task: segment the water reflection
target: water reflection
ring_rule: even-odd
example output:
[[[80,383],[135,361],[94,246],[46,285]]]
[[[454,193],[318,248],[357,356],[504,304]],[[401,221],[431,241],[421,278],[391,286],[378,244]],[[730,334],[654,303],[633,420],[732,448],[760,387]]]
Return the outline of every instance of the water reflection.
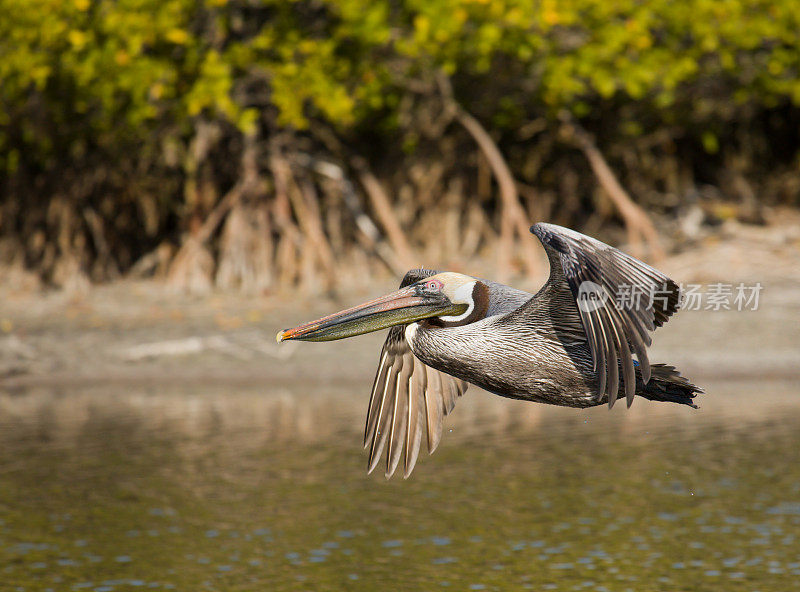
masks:
[[[18,440],[21,433],[36,434],[40,439],[55,443],[72,441],[87,429],[96,431],[107,423],[127,425],[129,429],[170,433],[182,438],[197,439],[223,433],[240,445],[257,447],[278,441],[310,444],[329,442],[332,438],[361,432],[366,411],[369,385],[362,382],[331,384],[325,388],[279,388],[270,390],[257,386],[168,387],[115,385],[89,387],[81,390],[42,388],[31,388],[11,394],[0,394],[0,439]],[[603,407],[586,410],[565,409],[508,400],[490,395],[473,387],[458,404],[455,414],[446,420],[446,439],[468,437],[490,432],[501,437],[505,434],[558,430],[567,433],[587,430],[611,430],[624,433],[646,433],[648,427],[671,425],[672,429],[705,430],[709,423],[757,423],[800,412],[800,395],[797,391],[795,378],[772,380],[767,389],[762,380],[740,380],[710,386],[707,394],[699,396],[700,412],[679,406],[640,400],[628,411],[620,406],[609,412]]]
[[[379,589],[534,590],[788,590],[800,575],[800,406],[793,381],[713,383],[700,411],[639,401],[632,409],[574,411],[508,401],[471,391],[451,417],[437,455],[422,460],[409,481],[366,477],[360,439],[366,402],[363,384],[338,384],[322,390],[202,389],[98,387],[77,392],[41,389],[0,396],[0,581],[23,590],[125,590],[141,588],[191,590],[374,590]]]

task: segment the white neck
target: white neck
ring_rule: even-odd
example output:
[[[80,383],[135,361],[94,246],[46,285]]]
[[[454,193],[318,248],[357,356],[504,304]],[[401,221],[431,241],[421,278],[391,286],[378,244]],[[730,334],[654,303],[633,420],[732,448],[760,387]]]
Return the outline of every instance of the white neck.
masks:
[[[408,325],[405,330],[405,339],[410,348],[414,338],[417,330],[419,326],[419,322],[415,322]]]
[[[475,305],[473,293],[476,282],[472,281],[464,284],[457,288],[454,293],[454,298],[451,299],[452,302],[458,304],[468,304],[468,307],[466,311],[460,315],[456,316],[443,316],[439,317],[442,321],[449,322],[459,322],[467,318],[474,311]]]

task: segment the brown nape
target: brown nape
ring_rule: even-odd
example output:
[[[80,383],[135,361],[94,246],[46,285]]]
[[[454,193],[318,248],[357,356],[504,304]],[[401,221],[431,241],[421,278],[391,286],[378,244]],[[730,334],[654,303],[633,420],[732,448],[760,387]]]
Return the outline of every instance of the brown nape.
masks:
[[[489,307],[489,291],[487,285],[480,281],[476,281],[473,289],[472,296],[474,303],[474,307],[471,313],[465,318],[459,321],[445,321],[438,317],[427,319],[422,323],[435,327],[455,327],[469,324],[485,318]]]

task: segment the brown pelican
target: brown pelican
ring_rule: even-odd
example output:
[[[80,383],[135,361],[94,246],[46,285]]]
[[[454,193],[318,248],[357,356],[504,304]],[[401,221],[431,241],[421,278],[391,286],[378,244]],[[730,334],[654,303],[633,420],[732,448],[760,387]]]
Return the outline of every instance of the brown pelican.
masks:
[[[536,295],[501,284],[456,273],[418,269],[407,272],[398,291],[363,304],[278,333],[277,340],[329,341],[391,328],[382,349],[368,409],[364,445],[369,451],[368,472],[374,470],[386,446],[386,478],[393,474],[402,456],[406,478],[413,470],[419,451],[425,424],[428,450],[432,453],[440,441],[443,420],[470,383],[505,397],[580,408],[608,403],[609,407],[623,394],[629,408],[636,395],[655,401],[668,401],[693,406],[693,397],[703,391],[681,376],[673,366],[649,363],[646,349],[651,343],[650,333],[665,322],[680,306],[680,286],[657,270],[611,246],[567,228],[539,222],[530,229],[543,244],[550,263],[550,277]]]

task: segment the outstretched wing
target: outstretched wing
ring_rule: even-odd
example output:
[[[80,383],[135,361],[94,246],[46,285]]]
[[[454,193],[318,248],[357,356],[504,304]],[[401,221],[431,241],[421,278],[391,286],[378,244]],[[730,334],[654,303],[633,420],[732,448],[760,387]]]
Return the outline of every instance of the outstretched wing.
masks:
[[[594,368],[599,374],[598,400],[608,392],[609,407],[613,405],[617,397],[620,365],[628,407],[634,398],[636,384],[634,364],[631,352],[636,354],[644,382],[649,382],[650,367],[646,349],[651,343],[650,333],[663,324],[680,307],[680,287],[668,277],[644,263],[602,242],[566,228],[551,224],[537,223],[530,230],[539,238],[547,251],[551,267],[549,283],[566,282],[573,295],[590,347]]]
[[[378,368],[372,390],[365,428],[364,447],[369,449],[368,472],[372,472],[379,462],[383,449],[388,444],[386,456],[386,478],[392,477],[402,456],[404,460],[404,477],[408,477],[412,471],[419,453],[423,432],[427,430],[427,444],[430,454],[436,449],[441,437],[444,416],[451,412],[457,399],[467,389],[467,383],[431,368],[423,363],[413,355],[405,339],[405,325],[391,328],[382,349]],[[437,272],[425,270],[414,270],[407,273],[400,287],[404,287]]]

